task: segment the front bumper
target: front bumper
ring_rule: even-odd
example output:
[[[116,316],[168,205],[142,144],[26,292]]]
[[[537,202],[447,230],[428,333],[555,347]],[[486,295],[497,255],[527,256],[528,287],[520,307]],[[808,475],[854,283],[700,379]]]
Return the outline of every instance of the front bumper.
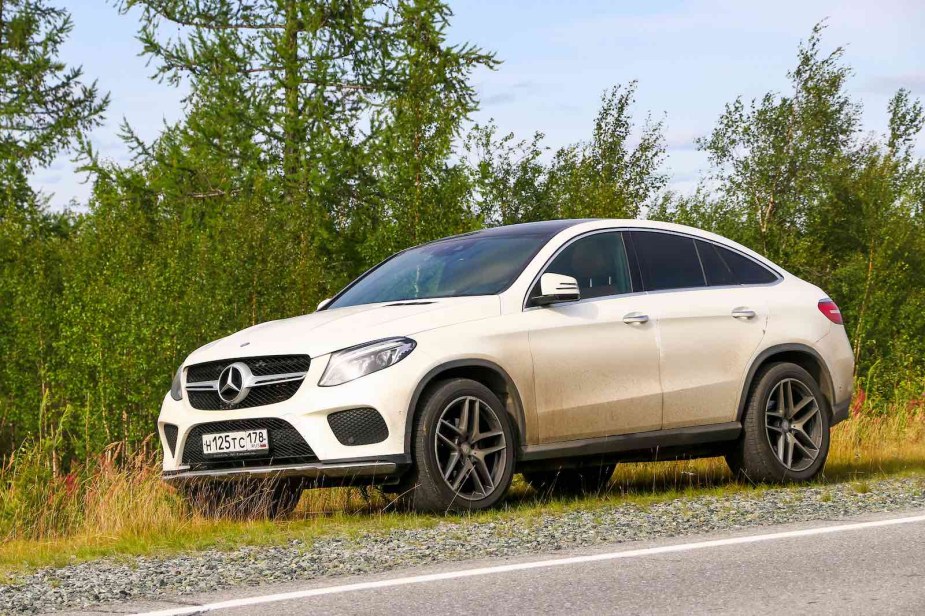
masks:
[[[164,471],[162,475],[163,479],[172,483],[186,483],[200,481],[239,481],[253,479],[305,478],[310,480],[333,479],[349,483],[355,480],[385,478],[396,475],[405,469],[408,463],[404,456],[394,456],[389,459],[359,460],[347,460],[336,462],[318,462],[297,464],[199,470]]]
[[[420,348],[402,361],[386,369],[335,387],[319,387],[317,383],[327,363],[328,356],[313,358],[304,382],[292,397],[282,402],[249,408],[225,410],[202,410],[191,407],[185,385],[183,399],[175,402],[169,394],[164,398],[158,422],[158,428],[164,454],[163,478],[171,481],[189,478],[234,479],[250,477],[296,476],[310,478],[382,477],[403,472],[407,453],[405,449],[405,430],[408,411],[414,387],[432,366],[430,358]],[[268,459],[246,461],[224,460],[214,468],[185,454],[196,449],[194,441],[211,424],[282,421],[296,431],[310,451],[300,451],[298,459],[274,458],[273,432]],[[375,409],[385,423],[387,434],[383,440],[367,444],[354,444],[338,440],[327,417],[334,413],[358,409]],[[215,431],[223,432],[228,430],[216,425]],[[169,439],[165,427],[171,431]]]

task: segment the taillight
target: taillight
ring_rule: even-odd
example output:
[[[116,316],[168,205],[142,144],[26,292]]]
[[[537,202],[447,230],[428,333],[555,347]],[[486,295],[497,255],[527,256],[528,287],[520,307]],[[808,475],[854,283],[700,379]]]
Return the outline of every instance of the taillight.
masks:
[[[841,313],[836,303],[829,298],[824,298],[818,302],[818,308],[829,320],[836,324],[843,324],[843,321]]]

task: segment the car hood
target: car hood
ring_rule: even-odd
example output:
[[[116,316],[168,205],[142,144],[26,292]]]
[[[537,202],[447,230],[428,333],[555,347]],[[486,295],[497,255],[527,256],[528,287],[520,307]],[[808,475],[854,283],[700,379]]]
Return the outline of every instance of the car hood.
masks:
[[[185,360],[184,365],[224,359],[286,354],[307,354],[314,358],[337,350],[375,340],[397,336],[412,336],[416,333],[445,326],[497,316],[501,313],[499,296],[478,296],[372,304],[320,311],[312,314],[258,324],[206,345],[195,351]]]

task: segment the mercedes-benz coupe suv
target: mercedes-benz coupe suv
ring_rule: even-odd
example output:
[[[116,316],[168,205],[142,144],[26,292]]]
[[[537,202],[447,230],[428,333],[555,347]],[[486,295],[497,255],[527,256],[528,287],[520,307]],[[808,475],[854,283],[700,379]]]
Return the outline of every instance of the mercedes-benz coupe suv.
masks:
[[[400,252],[363,274],[311,314],[257,325],[201,347],[182,362],[157,423],[164,450],[163,477],[182,486],[241,486],[241,479],[269,478],[277,513],[291,509],[304,487],[352,482],[379,485],[416,509],[440,511],[489,507],[503,497],[517,471],[537,490],[593,491],[605,486],[617,462],[724,455],[734,474],[755,482],[811,479],[824,467],[831,427],[847,417],[852,390],[853,357],[838,307],[824,292],[741,245],[711,233],[679,225],[635,220],[562,220],[499,227],[443,239]]]

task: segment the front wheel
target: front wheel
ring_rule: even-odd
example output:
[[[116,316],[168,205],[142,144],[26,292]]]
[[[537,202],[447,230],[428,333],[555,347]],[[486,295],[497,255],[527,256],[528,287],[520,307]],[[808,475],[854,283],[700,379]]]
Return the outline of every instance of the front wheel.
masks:
[[[826,401],[815,379],[802,367],[789,363],[777,363],[762,369],[757,376],[748,400],[743,423],[743,435],[726,458],[733,474],[754,482],[809,481],[822,470],[828,453],[830,438],[830,422]]]
[[[496,504],[508,490],[513,476],[515,441],[510,419],[497,396],[481,383],[467,379],[451,379],[438,384],[429,391],[419,408],[413,427],[413,451],[414,465],[402,482],[402,501],[415,510],[440,512],[482,509]]]

